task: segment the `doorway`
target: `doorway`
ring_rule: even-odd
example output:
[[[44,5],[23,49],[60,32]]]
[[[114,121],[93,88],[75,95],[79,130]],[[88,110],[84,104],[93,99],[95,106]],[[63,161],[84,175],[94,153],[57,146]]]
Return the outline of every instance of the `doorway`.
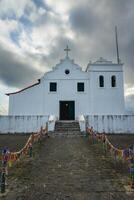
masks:
[[[75,120],[75,102],[73,101],[61,101],[59,102],[60,106],[59,104],[60,110],[60,120]]]

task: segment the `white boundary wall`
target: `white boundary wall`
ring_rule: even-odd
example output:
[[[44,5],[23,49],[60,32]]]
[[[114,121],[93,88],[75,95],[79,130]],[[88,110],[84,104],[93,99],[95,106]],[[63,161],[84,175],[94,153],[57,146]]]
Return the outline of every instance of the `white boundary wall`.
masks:
[[[134,115],[90,115],[86,117],[86,127],[90,127],[92,126],[95,131],[102,133],[102,132],[109,133],[134,133]]]
[[[93,127],[95,131],[102,133],[102,132],[109,133],[134,133],[134,115],[88,115],[90,116],[86,116],[86,127]],[[0,116],[0,133],[27,133],[36,132],[40,130],[41,126],[45,127],[47,121],[48,123],[48,116],[39,115],[41,116]]]
[[[41,126],[45,127],[48,120],[48,116],[0,116],[0,133],[25,133],[36,132],[40,130]]]

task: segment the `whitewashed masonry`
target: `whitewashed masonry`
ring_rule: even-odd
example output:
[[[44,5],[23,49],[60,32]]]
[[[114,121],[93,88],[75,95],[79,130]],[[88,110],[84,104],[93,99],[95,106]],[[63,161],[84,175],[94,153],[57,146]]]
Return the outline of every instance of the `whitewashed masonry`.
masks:
[[[49,72],[45,73],[43,77],[35,84],[16,92],[7,94],[9,97],[9,116],[0,118],[0,132],[30,132],[38,130],[40,126],[45,124],[48,119],[56,119],[50,123],[51,130],[53,130],[55,120],[77,120],[85,118],[85,122],[81,120],[81,127],[85,127],[85,123],[89,127],[93,126],[93,128],[99,132],[116,133],[134,132],[133,121],[134,123],[134,116],[127,115],[125,111],[124,92],[123,67],[122,63],[113,63],[102,58],[93,63],[88,64],[86,71],[83,71],[81,67],[74,63],[74,61],[67,56]],[[85,128],[82,128],[83,131]],[[126,124],[124,128],[124,124]]]

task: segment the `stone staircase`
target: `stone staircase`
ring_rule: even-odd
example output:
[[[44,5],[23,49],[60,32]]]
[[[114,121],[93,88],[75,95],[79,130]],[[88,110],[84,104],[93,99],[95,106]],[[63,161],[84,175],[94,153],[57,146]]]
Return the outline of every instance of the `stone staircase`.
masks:
[[[81,135],[79,123],[78,121],[56,121],[55,125],[55,129],[54,133],[58,135]]]

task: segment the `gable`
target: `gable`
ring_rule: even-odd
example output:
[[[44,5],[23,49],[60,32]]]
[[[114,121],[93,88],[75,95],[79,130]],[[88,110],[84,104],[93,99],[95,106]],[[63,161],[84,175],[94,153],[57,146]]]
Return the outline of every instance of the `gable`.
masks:
[[[54,67],[53,70],[45,74],[44,75],[41,79],[41,81],[49,79],[59,79],[57,80],[64,79],[66,80],[71,79],[86,79],[88,78],[88,74],[86,72],[82,71],[81,67],[74,63],[74,61],[67,57]]]

